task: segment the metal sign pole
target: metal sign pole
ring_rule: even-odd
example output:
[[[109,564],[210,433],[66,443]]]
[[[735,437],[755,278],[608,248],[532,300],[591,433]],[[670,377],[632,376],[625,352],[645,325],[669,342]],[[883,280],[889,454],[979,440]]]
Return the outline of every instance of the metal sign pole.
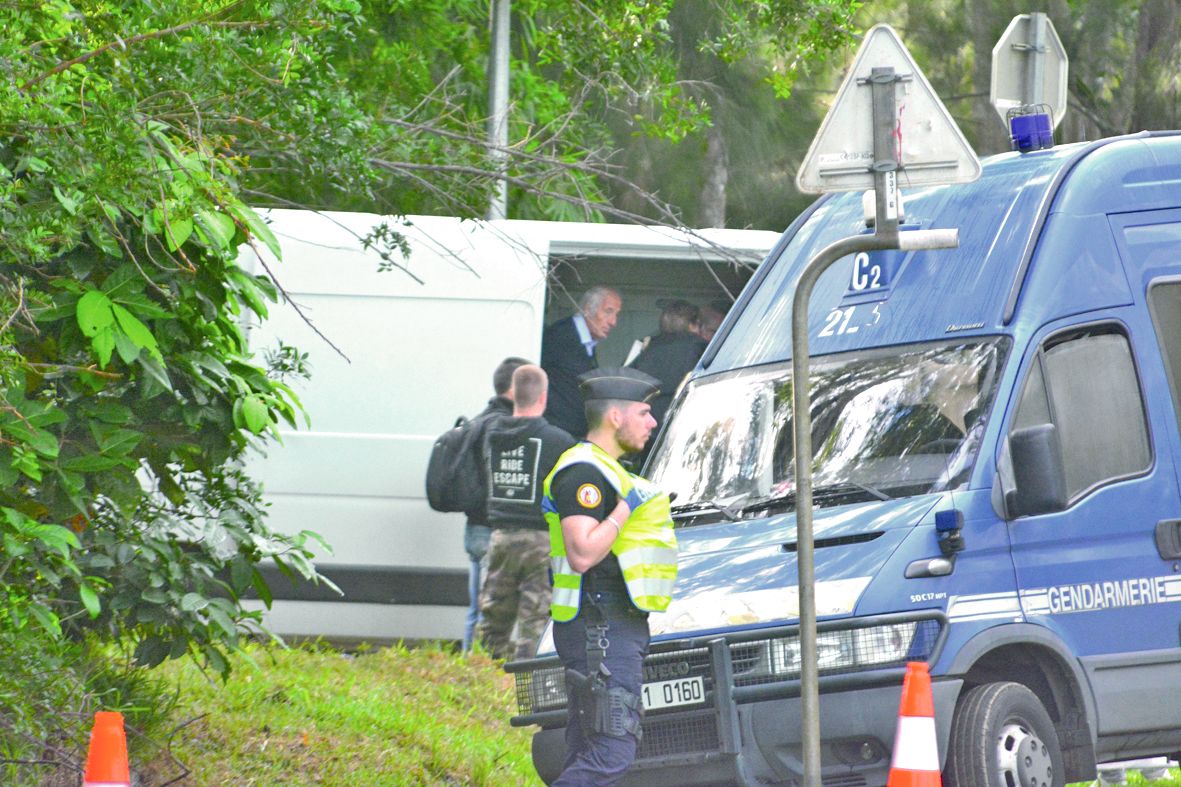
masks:
[[[801,662],[801,741],[805,784],[809,787],[821,787],[818,671],[816,626],[812,480],[812,451],[809,379],[808,306],[812,290],[820,275],[833,263],[845,256],[864,251],[901,248],[909,249],[953,248],[958,246],[958,230],[933,230],[898,233],[897,150],[895,106],[895,84],[910,75],[897,75],[892,67],[872,69],[868,82],[873,92],[874,163],[871,168],[874,174],[876,205],[874,234],[849,237],[829,245],[810,260],[801,273],[794,290],[792,317],[793,427],[796,496],[799,627]]]
[[[507,181],[503,177],[507,167],[508,127],[508,105],[509,91],[511,0],[491,0],[491,48],[489,62],[489,115],[487,133],[488,154],[500,176],[494,185],[486,214],[488,221],[507,218]]]
[[[1046,26],[1047,18],[1045,13],[1034,12],[1030,14],[1029,27],[1029,59],[1027,73],[1027,95],[1031,104],[1043,104],[1043,91],[1046,51]]]

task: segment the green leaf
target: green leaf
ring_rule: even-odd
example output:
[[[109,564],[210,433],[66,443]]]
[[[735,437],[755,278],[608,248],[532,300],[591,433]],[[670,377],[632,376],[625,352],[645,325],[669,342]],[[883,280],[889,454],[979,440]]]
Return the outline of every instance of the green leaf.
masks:
[[[264,301],[259,295],[258,286],[252,277],[237,269],[230,269],[229,274],[237,283],[236,291],[246,303],[248,307],[261,317],[265,319],[268,315],[268,311]]]
[[[81,194],[76,192],[74,195],[67,195],[55,184],[52,189],[56,199],[71,216],[77,215]]]
[[[52,433],[42,429],[30,426],[20,421],[6,423],[4,429],[12,436],[17,438],[38,454],[51,458],[57,458],[60,447],[58,438]]]
[[[10,558],[19,558],[29,553],[30,549],[24,544],[7,532],[3,536],[4,553]]]
[[[62,631],[59,620],[57,615],[40,603],[33,603],[28,606],[28,611],[37,622],[49,633],[55,637],[61,637]]]
[[[236,636],[237,632],[236,627],[231,617],[222,610],[214,606],[209,606],[208,611],[209,619],[224,631],[227,635]]]
[[[7,453],[0,452],[0,483],[0,488],[10,487],[16,484],[19,480],[19,474],[12,466],[11,460]]]
[[[118,323],[119,327],[131,341],[139,347],[147,350],[157,360],[163,364],[163,359],[159,350],[156,339],[146,325],[125,308],[117,304],[112,304],[114,316]]]
[[[272,605],[272,595],[269,586],[261,572],[253,568],[252,575],[252,584],[256,593],[269,610]]]
[[[191,592],[182,597],[180,605],[182,610],[188,612],[195,612],[204,609],[209,605],[209,601],[205,597],[197,593]]]
[[[150,603],[163,605],[168,602],[168,592],[162,588],[146,588],[141,594],[142,599]]]
[[[144,284],[144,275],[132,264],[123,264],[110,273],[103,282],[101,289],[110,299],[123,300],[142,291]]]
[[[86,410],[98,420],[111,424],[126,424],[132,419],[132,410],[127,406],[115,401],[99,399],[86,405]]]
[[[120,465],[123,462],[119,459],[98,454],[88,454],[69,458],[60,462],[61,469],[68,471],[87,473],[99,472],[111,469]]]
[[[277,259],[282,259],[281,249],[276,237],[260,216],[250,207],[240,202],[232,201],[227,204],[227,210],[248,229],[250,233],[263,242]]]
[[[241,593],[250,585],[254,569],[250,559],[244,555],[238,555],[231,563],[230,567],[231,571],[231,578],[232,586],[235,592]]]
[[[204,231],[211,245],[220,249],[229,249],[233,241],[236,231],[236,227],[231,217],[221,212],[210,210],[199,211],[195,219]]]
[[[18,161],[17,168],[18,173],[26,170],[36,173],[43,173],[49,170],[50,166],[47,162],[34,156],[27,156]]]
[[[246,426],[252,433],[258,434],[271,424],[269,409],[263,399],[256,395],[251,395],[242,400],[241,412]]]
[[[68,557],[71,547],[76,549],[80,547],[78,540],[74,533],[69,529],[59,525],[45,524],[39,523],[30,528],[30,535],[40,541],[48,547],[59,553],[64,557]]]
[[[90,289],[78,300],[76,308],[76,315],[79,326],[85,336],[93,337],[101,330],[112,325],[116,319],[112,309],[112,304],[107,295],[98,290]]]
[[[32,426],[42,427],[65,422],[69,420],[69,416],[65,410],[47,402],[45,403],[29,403],[31,407],[24,409],[24,416]],[[38,413],[31,410],[38,404],[42,405],[43,409]]]
[[[88,612],[91,619],[97,618],[101,612],[102,608],[101,602],[97,593],[87,584],[84,583],[79,586],[79,593],[81,601]]]
[[[155,319],[172,319],[175,315],[171,312],[159,306],[147,296],[142,293],[129,293],[112,296],[114,301],[126,307],[134,314],[142,319],[146,318]]]
[[[147,374],[148,378],[163,390],[172,391],[173,389],[171,381],[161,361],[157,361],[154,357],[142,357],[138,360],[141,366]],[[143,394],[145,399],[158,392],[152,392],[149,387],[145,387],[146,389]]]
[[[163,662],[170,652],[168,644],[161,638],[157,636],[150,636],[141,641],[136,647],[134,656],[136,663],[146,667],[154,667]]]
[[[193,231],[194,224],[192,219],[170,219],[165,228],[166,244],[167,248],[171,251],[176,251],[189,238]]]
[[[113,344],[119,355],[125,364],[132,364],[139,356],[141,351],[140,347],[125,334],[122,332],[113,332]]]
[[[119,428],[113,428],[99,424],[91,424],[91,432],[95,437],[101,451],[108,456],[126,456],[144,437],[143,433],[134,430]]]
[[[225,659],[219,651],[211,647],[209,648],[203,648],[202,652],[205,656],[207,660],[209,668],[214,672],[220,675],[226,675],[229,671],[229,666]]]
[[[40,482],[42,478],[40,465],[34,453],[17,449],[19,450],[14,450],[14,458],[10,466],[33,480]]]
[[[109,363],[111,358],[112,352],[118,344],[118,340],[122,338],[122,334],[117,335],[113,329],[109,326],[101,329],[92,337],[91,344],[93,349],[99,361],[100,367],[105,369]],[[135,352],[138,354],[138,347]]]

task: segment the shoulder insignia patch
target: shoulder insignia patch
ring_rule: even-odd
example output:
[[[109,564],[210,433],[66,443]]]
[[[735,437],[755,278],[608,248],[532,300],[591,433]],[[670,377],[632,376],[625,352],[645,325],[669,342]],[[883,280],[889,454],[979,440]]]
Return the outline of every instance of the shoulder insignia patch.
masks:
[[[578,488],[577,493],[577,501],[585,508],[595,508],[602,502],[602,494],[599,488],[593,484],[589,483],[585,483]]]

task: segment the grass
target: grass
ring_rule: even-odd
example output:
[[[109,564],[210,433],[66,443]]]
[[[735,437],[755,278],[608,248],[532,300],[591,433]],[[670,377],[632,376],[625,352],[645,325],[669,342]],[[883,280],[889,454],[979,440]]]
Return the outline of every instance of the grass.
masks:
[[[174,715],[180,727],[171,738],[170,752],[157,755],[142,771],[145,783],[161,785],[190,771],[180,783],[203,785],[540,785],[529,758],[531,729],[510,728],[509,717],[516,711],[512,678],[502,672],[498,663],[478,653],[465,657],[437,647],[415,648],[389,647],[351,655],[324,647],[304,646],[287,650],[252,648],[234,664],[234,672],[226,684],[208,679],[189,661],[174,662],[159,669],[178,686],[179,697]]]
[[[507,720],[515,711],[512,679],[500,669],[500,664],[481,654],[462,656],[437,646],[410,649],[399,646],[349,654],[331,648],[305,645],[286,650],[253,646],[235,662],[229,682],[208,679],[189,660],[167,663],[153,672],[174,690],[173,733],[132,739],[132,765],[141,785],[405,785],[541,785],[529,759],[531,729],[511,728]],[[1181,787],[1181,778],[1175,768],[1167,779],[1147,783],[1138,771],[1127,772],[1128,786]]]

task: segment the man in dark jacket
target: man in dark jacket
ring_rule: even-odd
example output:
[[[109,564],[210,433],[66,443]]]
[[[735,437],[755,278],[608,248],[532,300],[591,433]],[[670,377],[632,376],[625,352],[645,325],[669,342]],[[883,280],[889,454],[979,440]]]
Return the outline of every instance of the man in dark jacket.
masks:
[[[464,652],[470,651],[479,615],[479,596],[482,584],[483,569],[491,535],[485,501],[482,505],[465,513],[467,517],[464,533],[464,546],[469,558],[469,581],[468,585],[469,605],[465,621],[462,647]],[[472,429],[485,430],[492,419],[497,416],[512,414],[513,406],[511,395],[512,376],[516,369],[530,362],[519,357],[508,357],[501,362],[493,372],[494,396],[488,402],[484,410],[472,419]],[[483,443],[483,438],[477,434],[471,443],[478,451]]]
[[[560,455],[575,443],[569,433],[548,423],[543,415],[547,402],[547,375],[539,366],[527,365],[517,368],[512,377],[513,415],[496,417],[489,425],[485,445],[488,498],[488,521],[493,529],[488,554],[488,569],[480,599],[479,639],[495,658],[524,658],[533,656],[550,613],[549,540],[548,528],[541,511],[542,483]],[[515,639],[511,638],[515,622],[518,631]]]
[[[553,323],[544,330],[541,363],[549,378],[547,419],[552,424],[565,430],[578,439],[586,435],[587,425],[578,379],[580,375],[600,366],[594,349],[598,342],[606,338],[614,328],[622,305],[620,294],[610,287],[596,286],[585,291],[579,302],[579,313]]]
[[[664,424],[667,411],[680,384],[698,362],[708,343],[697,334],[700,328],[699,308],[683,300],[675,300],[665,305],[660,318],[660,333],[649,338],[645,348],[629,366],[650,375],[660,380],[660,392],[651,402],[651,413],[659,424]]]

